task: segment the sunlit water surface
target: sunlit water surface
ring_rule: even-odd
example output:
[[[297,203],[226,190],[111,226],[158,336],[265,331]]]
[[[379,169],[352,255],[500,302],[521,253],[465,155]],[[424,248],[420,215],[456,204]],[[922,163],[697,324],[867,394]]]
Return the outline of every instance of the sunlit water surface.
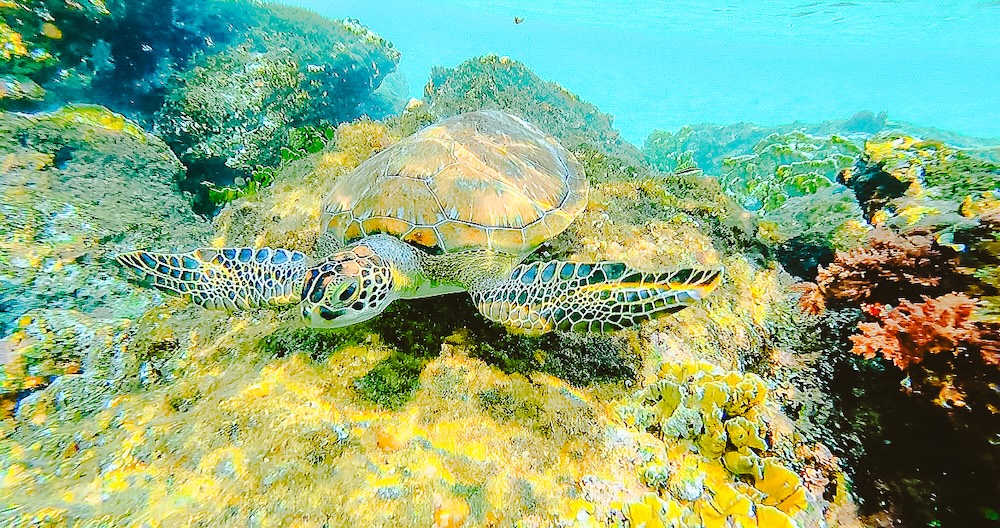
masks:
[[[454,66],[475,55],[493,53],[521,60],[545,79],[555,81],[614,116],[626,138],[639,144],[652,129],[673,129],[688,123],[749,121],[765,124],[844,118],[861,109],[888,112],[890,118],[980,136],[1000,138],[1000,1],[917,2],[882,0],[834,1],[771,1],[767,2],[548,0],[521,2],[510,0],[447,0],[425,1],[298,0],[286,2],[307,7],[329,16],[357,18],[393,43],[403,53],[400,68],[407,77],[411,95],[419,97],[432,65]]]

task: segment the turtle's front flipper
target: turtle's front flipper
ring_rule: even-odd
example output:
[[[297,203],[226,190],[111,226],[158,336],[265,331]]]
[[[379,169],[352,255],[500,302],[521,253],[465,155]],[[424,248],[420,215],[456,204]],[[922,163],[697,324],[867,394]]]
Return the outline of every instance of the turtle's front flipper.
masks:
[[[629,327],[659,315],[675,312],[707,296],[721,281],[722,269],[683,269],[667,273],[647,273],[637,271],[620,262],[578,263],[552,261],[518,265],[505,282],[487,289],[473,290],[471,294],[479,310],[488,318],[506,325],[514,330],[529,334],[541,334],[552,330],[605,331]]]
[[[138,251],[121,254],[115,258],[122,265],[132,269],[147,279],[152,286],[171,294],[190,297],[192,301],[204,307],[234,310],[299,302],[304,276],[308,266],[306,256],[301,252],[282,249],[258,248],[239,248],[207,249],[203,248],[186,253],[173,254]]]

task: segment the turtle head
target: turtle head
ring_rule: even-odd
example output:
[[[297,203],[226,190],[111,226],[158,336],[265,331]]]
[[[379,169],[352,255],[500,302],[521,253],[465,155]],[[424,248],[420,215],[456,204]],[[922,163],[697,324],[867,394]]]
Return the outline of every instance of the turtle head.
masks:
[[[396,297],[393,290],[392,269],[367,246],[361,245],[336,253],[306,272],[300,306],[301,314],[308,326],[315,328],[340,328],[365,321],[381,313]]]

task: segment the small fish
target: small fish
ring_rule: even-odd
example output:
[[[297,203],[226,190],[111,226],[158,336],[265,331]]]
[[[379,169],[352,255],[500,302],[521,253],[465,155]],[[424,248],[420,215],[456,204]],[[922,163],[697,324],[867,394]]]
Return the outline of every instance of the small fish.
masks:
[[[704,171],[697,167],[691,166],[676,171],[673,173],[677,176],[695,176],[699,177],[704,175]]]
[[[521,24],[524,20],[524,18],[522,17],[515,16],[514,19],[514,23],[517,24]]]

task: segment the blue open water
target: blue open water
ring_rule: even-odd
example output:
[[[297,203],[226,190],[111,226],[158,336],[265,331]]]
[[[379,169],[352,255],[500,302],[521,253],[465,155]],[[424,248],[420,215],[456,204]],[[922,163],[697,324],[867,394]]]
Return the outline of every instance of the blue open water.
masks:
[[[845,118],[858,110],[887,111],[890,118],[984,137],[1000,137],[1000,1],[923,2],[890,0],[726,2],[716,0],[671,2],[647,0],[612,2],[596,0],[442,0],[430,1],[368,0],[295,0],[287,3],[308,7],[330,17],[355,17],[392,42],[402,53],[401,70],[406,75],[412,96],[419,97],[432,65],[454,66],[473,56],[495,52],[522,61],[544,79],[555,81],[614,116],[626,138],[639,144],[652,129],[675,129],[687,123],[749,121],[766,124]],[[523,18],[522,24],[514,24],[514,16]]]

